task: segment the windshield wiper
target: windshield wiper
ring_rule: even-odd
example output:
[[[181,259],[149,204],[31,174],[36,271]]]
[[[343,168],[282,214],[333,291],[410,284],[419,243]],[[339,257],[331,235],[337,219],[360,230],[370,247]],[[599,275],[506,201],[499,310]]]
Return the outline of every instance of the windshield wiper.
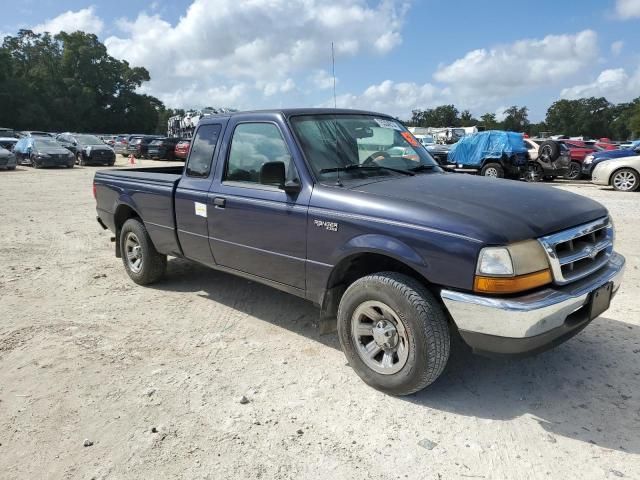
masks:
[[[422,164],[415,167],[408,169],[412,172],[417,172],[430,171],[434,169],[435,169],[436,165],[435,165]]]
[[[411,171],[375,165],[351,164],[346,166],[340,167],[329,168],[321,169],[319,173],[326,173],[343,171],[362,170],[384,170],[391,171],[411,176],[415,174]]]

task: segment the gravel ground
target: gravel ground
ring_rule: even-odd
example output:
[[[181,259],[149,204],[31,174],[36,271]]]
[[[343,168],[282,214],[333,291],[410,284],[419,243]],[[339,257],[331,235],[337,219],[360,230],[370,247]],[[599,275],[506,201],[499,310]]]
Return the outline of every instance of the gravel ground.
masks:
[[[272,478],[455,479],[640,478],[640,274],[639,269],[640,194],[623,194],[585,184],[557,184],[561,188],[599,200],[609,208],[617,224],[617,249],[628,258],[626,279],[610,310],[571,341],[537,357],[518,360],[485,359],[456,348],[444,375],[428,389],[409,398],[391,398],[367,387],[347,365],[335,335],[318,335],[318,310],[304,301],[257,284],[176,259],[170,260],[167,279],[152,287],[139,287],[129,280],[105,233],[96,225],[91,183],[95,167],[53,170],[20,168],[14,172],[0,172],[0,233],[0,477],[4,479]]]

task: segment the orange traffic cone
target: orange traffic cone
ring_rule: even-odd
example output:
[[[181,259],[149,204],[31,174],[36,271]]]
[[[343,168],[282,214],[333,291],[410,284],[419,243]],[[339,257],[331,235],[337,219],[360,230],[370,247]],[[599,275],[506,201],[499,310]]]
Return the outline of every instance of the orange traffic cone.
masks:
[[[136,163],[134,155],[130,155],[129,158],[129,164],[131,165],[135,165]]]

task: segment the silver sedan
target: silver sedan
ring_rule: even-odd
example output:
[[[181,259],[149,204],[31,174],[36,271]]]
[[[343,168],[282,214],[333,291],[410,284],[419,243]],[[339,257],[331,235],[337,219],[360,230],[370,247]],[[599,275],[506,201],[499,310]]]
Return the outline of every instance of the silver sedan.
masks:
[[[599,185],[611,185],[616,190],[626,192],[636,191],[640,186],[640,155],[604,161],[596,165],[592,173],[592,183]]]

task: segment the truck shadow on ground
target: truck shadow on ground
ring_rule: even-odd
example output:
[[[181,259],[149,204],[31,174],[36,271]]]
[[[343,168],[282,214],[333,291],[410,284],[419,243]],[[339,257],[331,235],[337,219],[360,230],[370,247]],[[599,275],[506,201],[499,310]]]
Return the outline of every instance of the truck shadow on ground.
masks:
[[[442,376],[431,386],[419,393],[402,399],[425,407],[486,420],[505,421],[524,416],[534,418],[544,430],[547,442],[555,442],[555,434],[605,448],[640,454],[640,332],[640,328],[601,316],[574,338],[552,350],[536,356],[518,359],[487,358],[475,355],[458,339],[454,341],[448,366]],[[169,263],[167,279],[154,287],[162,290],[192,292],[333,348],[341,349],[336,334],[320,335],[317,326],[320,311],[309,302],[250,281],[178,259],[172,259]]]

